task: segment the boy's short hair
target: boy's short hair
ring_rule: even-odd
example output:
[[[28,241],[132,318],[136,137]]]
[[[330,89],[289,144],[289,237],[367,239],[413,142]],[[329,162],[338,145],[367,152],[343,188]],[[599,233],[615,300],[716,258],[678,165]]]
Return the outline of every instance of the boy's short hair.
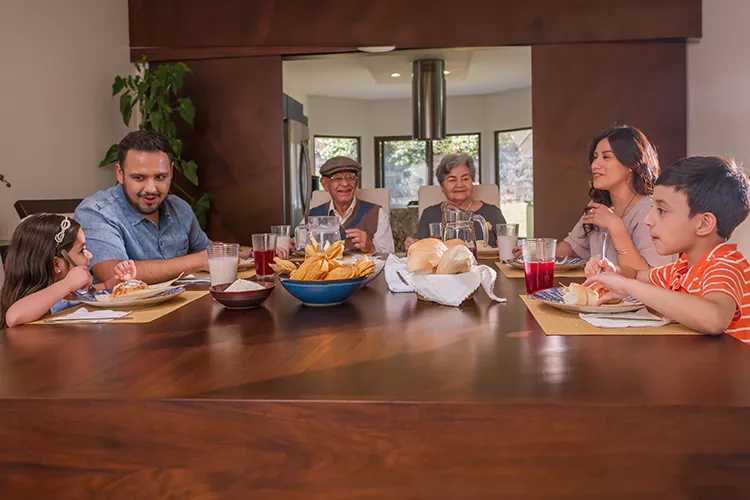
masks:
[[[734,160],[718,156],[692,156],[681,159],[663,170],[655,185],[671,187],[686,194],[691,216],[701,213],[713,213],[717,220],[717,233],[723,238],[729,238],[737,226],[745,220],[750,212],[749,187],[747,176]]]

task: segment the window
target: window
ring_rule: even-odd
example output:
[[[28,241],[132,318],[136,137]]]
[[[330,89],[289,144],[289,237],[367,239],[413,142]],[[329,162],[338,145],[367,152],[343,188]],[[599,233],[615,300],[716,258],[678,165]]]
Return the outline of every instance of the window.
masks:
[[[314,143],[315,175],[319,176],[320,167],[329,159],[336,156],[345,156],[356,160],[361,163],[360,150],[360,137],[320,136],[314,136]]]
[[[495,132],[495,145],[497,164],[497,178],[500,191],[501,209],[508,223],[519,223],[519,237],[533,237],[533,221],[527,219],[533,215],[533,140],[532,129],[521,129],[519,130],[501,131]]]
[[[376,168],[378,169],[376,180],[378,187],[387,187],[391,193],[391,207],[405,207],[410,202],[416,202],[418,198],[418,191],[421,186],[438,184],[434,172],[444,156],[448,154],[463,152],[471,155],[474,159],[476,171],[475,183],[480,181],[480,134],[472,134],[450,135],[441,140],[433,141],[412,140],[409,136],[387,137],[375,137]]]

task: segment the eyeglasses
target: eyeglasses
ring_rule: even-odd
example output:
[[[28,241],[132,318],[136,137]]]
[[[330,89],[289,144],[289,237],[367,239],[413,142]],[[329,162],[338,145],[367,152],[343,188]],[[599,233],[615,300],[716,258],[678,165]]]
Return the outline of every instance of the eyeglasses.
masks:
[[[340,174],[335,174],[331,176],[329,176],[330,179],[337,182],[350,181],[355,181],[358,179],[358,175],[353,173],[338,173]]]

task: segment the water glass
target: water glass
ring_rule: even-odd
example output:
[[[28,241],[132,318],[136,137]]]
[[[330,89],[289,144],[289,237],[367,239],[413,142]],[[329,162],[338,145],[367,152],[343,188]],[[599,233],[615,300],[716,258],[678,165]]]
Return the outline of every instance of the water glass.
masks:
[[[273,262],[276,247],[277,235],[272,233],[252,234],[253,253],[256,269],[256,275],[259,280],[272,281],[274,276],[273,270],[270,266]]]
[[[438,222],[439,223],[429,223],[429,237],[432,238],[443,239],[443,224]]]
[[[284,249],[288,254],[290,250],[291,229],[291,225],[271,225],[271,233],[277,235],[276,242],[276,247]]]
[[[210,276],[212,285],[232,283],[237,279],[237,273],[239,261],[239,244],[233,243],[229,244],[219,243],[208,245],[207,251]]]
[[[500,261],[505,261],[513,258],[513,249],[517,246],[518,238],[519,224],[496,224],[496,233],[499,256]]]
[[[522,251],[524,263],[524,270],[527,293],[530,295],[540,290],[551,288],[554,286],[554,271],[556,246],[557,240],[549,238],[533,238],[522,241]]]

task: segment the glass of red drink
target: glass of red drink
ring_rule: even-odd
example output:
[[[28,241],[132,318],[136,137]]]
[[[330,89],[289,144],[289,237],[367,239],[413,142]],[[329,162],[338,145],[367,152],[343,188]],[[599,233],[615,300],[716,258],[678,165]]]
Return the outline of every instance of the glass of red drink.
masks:
[[[277,235],[270,233],[252,234],[253,253],[256,269],[256,277],[260,280],[272,281],[274,276],[273,270],[270,266],[273,262],[275,255]]]
[[[527,294],[530,295],[540,290],[551,288],[554,286],[554,274],[556,243],[556,239],[546,238],[533,238],[524,240],[521,244],[524,263],[524,270]]]

